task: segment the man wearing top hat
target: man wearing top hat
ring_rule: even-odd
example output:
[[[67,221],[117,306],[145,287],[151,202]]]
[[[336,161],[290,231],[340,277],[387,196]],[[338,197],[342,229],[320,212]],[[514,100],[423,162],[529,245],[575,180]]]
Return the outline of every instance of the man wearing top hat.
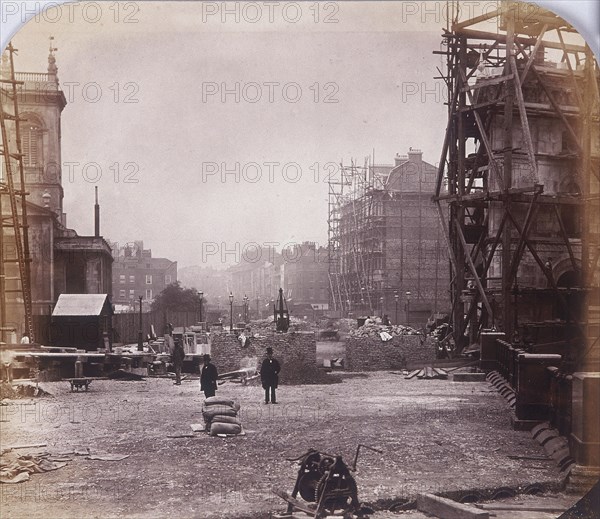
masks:
[[[278,361],[273,358],[273,349],[269,346],[266,350],[267,358],[263,360],[260,371],[262,386],[265,391],[265,404],[269,404],[269,393],[270,395],[270,400],[272,404],[277,404],[275,390],[278,384],[278,375],[281,369]]]
[[[203,359],[203,365],[201,369],[200,380],[201,389],[204,393],[206,399],[207,398],[214,396],[217,389],[217,383],[218,373],[216,367],[210,362],[211,358],[209,354],[204,354]]]

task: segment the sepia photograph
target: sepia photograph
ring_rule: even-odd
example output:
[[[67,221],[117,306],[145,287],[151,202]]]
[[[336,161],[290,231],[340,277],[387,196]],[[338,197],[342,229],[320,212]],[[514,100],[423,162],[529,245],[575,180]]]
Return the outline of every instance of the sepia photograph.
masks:
[[[590,519],[600,517],[600,4],[597,0],[475,0],[55,1],[1,0],[0,17],[0,515],[6,519],[168,518],[213,519],[426,519]]]

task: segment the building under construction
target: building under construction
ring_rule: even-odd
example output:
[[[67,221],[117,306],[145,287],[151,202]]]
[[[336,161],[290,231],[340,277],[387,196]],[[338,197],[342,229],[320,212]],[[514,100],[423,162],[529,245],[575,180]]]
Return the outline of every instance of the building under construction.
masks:
[[[454,342],[459,351],[474,343],[481,344],[482,363],[499,369],[517,392],[516,415],[521,420],[551,419],[561,432],[571,434],[571,445],[580,463],[599,465],[598,453],[599,289],[599,163],[600,155],[598,66],[587,46],[568,23],[544,9],[521,3],[501,2],[497,10],[467,21],[455,21],[442,36],[447,60],[448,122],[439,168],[434,198],[448,245],[452,267],[451,293]]]
[[[411,148],[405,156],[396,155],[394,165],[371,165],[367,159],[364,166],[340,166],[342,176],[335,182],[330,180],[330,204],[329,237],[331,307],[343,314],[388,315],[391,321],[423,326],[432,313],[445,312],[449,307],[448,285],[449,281],[448,252],[443,241],[442,232],[431,197],[434,193],[437,168],[422,160],[422,151]]]

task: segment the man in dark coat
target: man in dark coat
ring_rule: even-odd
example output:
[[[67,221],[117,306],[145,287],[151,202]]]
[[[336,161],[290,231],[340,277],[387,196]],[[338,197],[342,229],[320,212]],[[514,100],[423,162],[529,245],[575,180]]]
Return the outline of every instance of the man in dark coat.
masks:
[[[174,348],[172,354],[172,361],[174,366],[176,378],[175,385],[181,385],[181,374],[182,366],[185,354],[181,341],[182,340],[176,339],[174,344]]]
[[[269,392],[270,394],[270,399],[272,404],[277,404],[275,390],[278,385],[278,375],[281,369],[278,361],[273,358],[273,351],[271,347],[268,347],[266,351],[267,357],[262,363],[260,372],[261,378],[262,386],[265,391],[265,404],[269,404]]]
[[[205,397],[208,398],[214,396],[217,389],[217,383],[218,373],[216,367],[210,363],[211,357],[206,353],[203,357],[203,365],[201,369],[200,381],[201,389],[204,393]]]

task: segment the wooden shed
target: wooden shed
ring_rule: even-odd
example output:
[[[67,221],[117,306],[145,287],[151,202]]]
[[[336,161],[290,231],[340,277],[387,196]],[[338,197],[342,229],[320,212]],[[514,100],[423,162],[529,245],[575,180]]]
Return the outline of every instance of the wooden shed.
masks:
[[[109,348],[109,344],[104,341],[110,341],[113,311],[111,302],[107,294],[61,294],[55,306],[52,314],[50,336],[51,344],[55,346],[74,347],[88,351],[92,351]]]

